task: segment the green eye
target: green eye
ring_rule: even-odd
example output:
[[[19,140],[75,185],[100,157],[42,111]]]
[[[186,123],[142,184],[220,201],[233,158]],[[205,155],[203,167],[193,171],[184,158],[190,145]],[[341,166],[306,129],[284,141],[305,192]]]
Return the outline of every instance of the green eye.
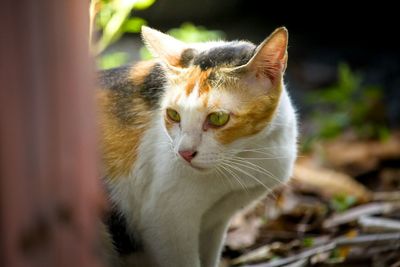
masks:
[[[209,114],[208,118],[208,122],[211,126],[220,127],[226,124],[229,120],[230,115],[228,113],[222,112],[215,112],[210,114]]]
[[[180,122],[180,117],[179,113],[176,110],[168,108],[166,111],[167,115],[172,121],[176,122]]]

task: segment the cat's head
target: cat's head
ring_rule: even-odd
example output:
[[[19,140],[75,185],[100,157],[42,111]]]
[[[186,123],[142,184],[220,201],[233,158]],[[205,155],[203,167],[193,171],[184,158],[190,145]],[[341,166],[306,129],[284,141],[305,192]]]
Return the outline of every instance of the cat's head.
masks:
[[[198,169],[210,169],[237,152],[248,140],[264,130],[274,116],[278,105],[283,86],[283,74],[286,67],[288,34],[285,28],[278,28],[258,46],[243,41],[225,42],[215,42],[196,44],[186,44],[170,36],[147,27],[143,27],[142,32],[143,39],[153,55],[159,58],[165,66],[168,83],[161,105],[163,124],[172,143],[173,149],[183,161]]]

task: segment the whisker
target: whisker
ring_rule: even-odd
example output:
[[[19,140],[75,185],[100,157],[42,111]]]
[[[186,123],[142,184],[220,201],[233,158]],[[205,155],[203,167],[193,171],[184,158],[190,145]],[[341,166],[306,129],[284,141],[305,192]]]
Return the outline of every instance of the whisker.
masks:
[[[170,136],[165,127],[161,127],[163,130],[165,134],[171,143],[173,143],[173,140]]]
[[[290,124],[278,123],[274,122],[270,122],[270,123],[267,124],[269,125],[284,126],[290,127],[288,126],[294,126]]]
[[[247,190],[247,188],[245,184],[243,183],[238,174],[233,171],[234,170],[229,169],[230,167],[230,166],[223,163],[222,164],[222,165],[219,165],[231,175],[241,186],[246,192]],[[223,164],[225,166],[222,166]]]
[[[230,162],[233,164],[229,165],[229,166],[234,169],[241,172],[242,173],[246,175],[247,175],[252,178],[259,183],[264,187],[269,190],[271,189],[266,185],[263,183],[253,175],[239,168],[237,167],[239,166],[235,166],[233,162]],[[227,163],[226,161],[225,163]]]
[[[280,180],[273,174],[269,171],[253,163],[240,159],[233,158],[230,160],[234,160],[236,161],[235,163],[244,167],[246,167],[255,171],[265,174],[272,179],[280,184],[282,184],[284,183]],[[250,166],[246,165],[246,163],[250,165],[252,166]]]
[[[270,156],[278,156],[274,150],[278,149],[276,148],[260,148],[256,149],[245,149],[228,151],[223,154],[229,154],[234,155],[239,154],[245,152],[262,154]],[[282,151],[283,146],[282,148],[278,148]]]
[[[291,157],[292,156],[285,156],[269,157],[242,157],[235,155],[233,156],[236,158],[247,160],[266,160],[283,159],[287,159]]]
[[[272,194],[273,199],[276,200],[277,198],[277,197],[273,192],[273,188],[270,187],[265,184],[253,175],[247,172],[242,169],[240,169],[237,163],[231,161],[232,165],[236,165],[235,169],[236,169],[241,172],[247,175],[251,178],[253,179],[260,184],[265,188],[267,189],[267,193],[270,194]],[[233,167],[235,166],[230,166]]]
[[[222,162],[221,163],[220,167],[222,168],[227,172],[231,174],[233,178],[237,181],[246,192],[248,192],[248,189],[247,188],[240,179],[240,177],[235,173],[234,172],[234,171],[229,169],[228,167],[232,167],[228,165],[227,165]]]
[[[289,148],[289,146],[269,146],[267,147],[260,147],[256,148],[240,149],[232,149],[232,151],[256,151],[270,149],[274,149]]]
[[[229,178],[224,172],[224,171],[220,169],[220,165],[218,168],[218,166],[214,169],[216,169],[219,175],[217,176],[221,177],[222,180],[225,185],[225,180],[228,180],[229,184],[229,186],[232,190],[233,189],[233,185],[231,180]]]

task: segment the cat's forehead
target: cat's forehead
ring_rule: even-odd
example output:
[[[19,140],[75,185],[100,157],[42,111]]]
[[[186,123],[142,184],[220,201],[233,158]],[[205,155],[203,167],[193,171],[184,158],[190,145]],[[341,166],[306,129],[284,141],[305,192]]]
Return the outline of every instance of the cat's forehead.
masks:
[[[239,99],[244,99],[243,97],[239,97],[238,93],[242,90],[235,90],[236,86],[230,79],[233,79],[220,74],[215,68],[211,68],[203,70],[198,66],[193,66],[186,69],[186,72],[181,75],[170,89],[166,93],[166,105],[171,105],[183,110],[188,110],[209,112],[211,110],[230,109],[234,106],[236,106]]]
[[[182,53],[180,62],[183,71],[174,79],[174,89],[167,92],[169,96],[169,102],[175,105],[183,108],[188,107],[193,108],[193,107],[207,110],[227,105],[231,105],[237,101],[232,101],[233,95],[233,77],[229,77],[219,70],[221,68],[241,66],[247,63],[253,55],[256,47],[251,43],[240,41],[242,42],[234,42],[214,43],[195,49],[187,49]],[[229,94],[225,88],[229,88]]]
[[[256,48],[254,44],[248,42],[242,41],[235,41],[231,42],[214,42],[201,45],[200,47],[190,48],[187,49],[182,52],[180,61],[182,67],[186,67],[197,66],[203,71],[207,70],[211,68],[226,67],[234,67],[246,64],[254,54]]]
[[[213,100],[217,99],[221,94],[221,88],[217,88],[215,85],[215,74],[212,69],[205,70],[201,70],[198,66],[192,66],[185,71],[185,73],[181,74],[175,83],[175,85],[167,91],[167,96],[168,101],[174,105],[178,106],[182,108],[199,109],[197,108],[203,109],[215,104]]]

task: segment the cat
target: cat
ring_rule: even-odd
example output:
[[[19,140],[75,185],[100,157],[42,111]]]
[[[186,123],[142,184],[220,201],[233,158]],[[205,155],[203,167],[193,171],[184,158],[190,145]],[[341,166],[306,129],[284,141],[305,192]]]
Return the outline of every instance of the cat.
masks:
[[[105,71],[100,74],[97,98],[99,105],[104,180],[113,206],[114,214],[108,222],[108,242],[112,242],[121,266],[182,267],[214,267],[218,265],[229,221],[235,212],[268,194],[275,186],[285,183],[291,175],[297,152],[297,127],[296,114],[283,82],[283,77],[287,63],[288,31],[283,27],[277,29],[258,46],[246,41],[217,41],[202,43],[187,44],[154,29],[144,26],[141,31],[144,42],[155,58],[135,64]]]

